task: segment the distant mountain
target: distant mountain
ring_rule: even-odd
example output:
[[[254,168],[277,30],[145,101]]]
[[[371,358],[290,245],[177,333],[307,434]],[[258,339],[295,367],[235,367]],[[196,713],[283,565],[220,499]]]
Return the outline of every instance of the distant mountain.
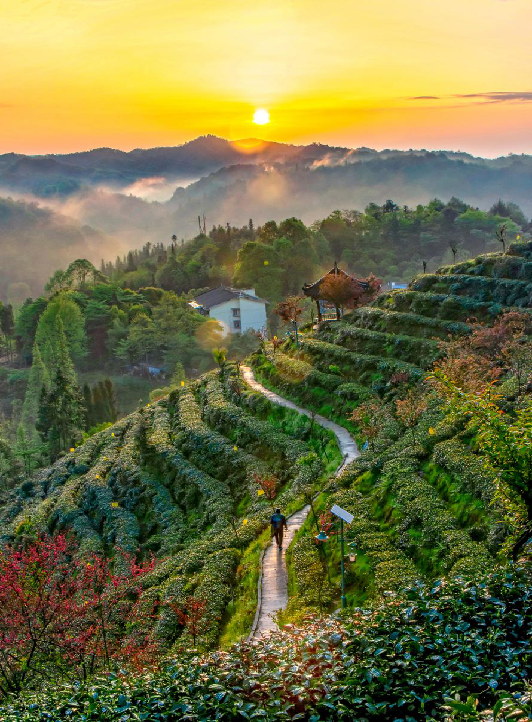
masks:
[[[390,198],[400,205],[416,205],[437,197],[446,200],[456,195],[472,205],[487,209],[501,197],[518,203],[528,215],[532,215],[532,157],[521,156],[493,161],[456,156],[464,154],[405,152],[401,153],[368,151],[363,160],[335,163],[332,155],[310,164],[272,164],[240,165],[224,168],[184,188],[178,188],[166,206],[172,208],[176,227],[194,230],[197,215],[205,213],[209,225],[228,222],[239,227],[253,217],[256,226],[270,219],[280,220],[289,216],[296,216],[308,223],[327,216],[334,208],[363,210],[370,201],[380,204]]]
[[[64,197],[86,188],[105,186],[117,190],[125,189],[141,179],[157,178],[178,184],[195,180],[229,166],[237,165],[278,164],[315,169],[321,167],[350,165],[389,159],[426,157],[427,152],[423,150],[400,151],[391,149],[379,151],[364,147],[353,149],[315,143],[301,146],[253,139],[230,141],[209,134],[178,146],[134,150],[127,152],[109,148],[100,148],[82,152],[33,156],[10,153],[0,155],[0,189],[30,193],[38,197]],[[518,171],[532,172],[532,156],[508,156],[492,160],[475,157],[463,152],[440,151],[429,155],[431,156],[492,169],[512,168]]]
[[[66,265],[79,256],[112,259],[119,252],[150,242],[168,241],[174,233],[182,240],[198,233],[198,217],[205,215],[208,229],[217,224],[243,226],[251,217],[256,225],[297,215],[307,224],[327,216],[335,209],[363,210],[370,201],[381,204],[390,199],[401,205],[415,206],[436,197],[446,201],[454,195],[485,210],[500,198],[517,202],[528,216],[532,216],[532,156],[512,155],[494,159],[477,158],[466,153],[449,151],[352,149],[318,144],[299,146],[252,139],[232,141],[207,135],[180,146],[124,151],[107,148],[60,155],[29,156],[11,153],[0,155],[0,195],[37,200],[40,205],[0,200],[0,297],[7,298],[9,284],[25,282],[35,294],[56,268]],[[24,266],[24,253],[31,261]]]
[[[346,149],[337,149],[316,144],[308,146],[297,146],[252,139],[230,141],[210,135],[201,137],[179,146],[147,149],[136,149],[128,152],[107,148],[101,148],[84,152],[56,155],[30,156],[11,153],[0,155],[0,187],[28,192],[38,196],[65,195],[75,192],[83,186],[96,186],[104,184],[119,189],[130,185],[140,179],[159,176],[176,181],[195,179],[224,167],[243,162],[249,163],[292,162],[312,163],[332,152],[345,152]]]

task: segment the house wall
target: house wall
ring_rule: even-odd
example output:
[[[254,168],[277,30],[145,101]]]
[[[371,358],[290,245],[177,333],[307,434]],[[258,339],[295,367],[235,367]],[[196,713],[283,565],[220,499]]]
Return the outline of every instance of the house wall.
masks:
[[[225,330],[229,330],[232,333],[239,333],[244,332],[250,329],[255,330],[266,329],[266,315],[265,304],[261,302],[257,302],[242,298],[235,298],[221,304],[210,309],[209,317],[217,320],[221,322]],[[238,308],[240,311],[240,317],[233,317],[232,308]],[[240,320],[241,328],[236,330],[233,323]]]

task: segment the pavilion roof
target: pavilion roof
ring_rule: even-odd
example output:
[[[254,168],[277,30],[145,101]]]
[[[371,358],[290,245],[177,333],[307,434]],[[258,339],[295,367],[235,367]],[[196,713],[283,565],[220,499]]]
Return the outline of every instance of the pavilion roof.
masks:
[[[315,300],[320,300],[320,290],[321,284],[326,277],[331,275],[351,278],[356,282],[364,287],[369,287],[367,283],[347,273],[338,267],[337,263],[335,261],[334,267],[329,272],[325,274],[319,279],[313,283],[304,285],[302,289],[305,295]]]

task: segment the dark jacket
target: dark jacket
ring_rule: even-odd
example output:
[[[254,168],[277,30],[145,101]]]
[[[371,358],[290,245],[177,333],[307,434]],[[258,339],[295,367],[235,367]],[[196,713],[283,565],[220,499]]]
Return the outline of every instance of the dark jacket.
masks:
[[[271,518],[271,525],[273,530],[280,529],[283,527],[287,528],[287,523],[285,515],[274,513]]]

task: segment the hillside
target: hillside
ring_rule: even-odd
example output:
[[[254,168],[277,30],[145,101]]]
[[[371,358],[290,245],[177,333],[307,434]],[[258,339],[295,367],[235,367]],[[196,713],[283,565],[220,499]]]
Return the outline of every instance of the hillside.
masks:
[[[416,413],[417,391],[433,362],[448,353],[449,336],[467,339],[478,320],[490,326],[506,311],[530,312],[532,308],[531,245],[515,245],[505,254],[491,254],[415,278],[407,290],[383,293],[371,307],[364,307],[345,315],[341,322],[324,322],[317,333],[301,337],[299,350],[289,341],[280,351],[268,350],[254,359],[255,373],[268,387],[352,429],[366,450],[344,473],[328,506],[333,500],[356,515],[351,537],[359,552],[356,566],[348,573],[351,604],[364,603],[376,593],[400,588],[405,581],[491,569],[510,529],[501,522],[503,514],[493,477],[476,447],[475,436],[462,421],[453,420],[443,411],[439,397],[429,397]],[[294,602],[294,610],[303,603],[316,604],[319,585],[306,571],[312,547],[301,537],[301,560],[294,548],[295,586],[300,598]],[[404,399],[413,401],[412,419],[400,418],[398,404]],[[358,408],[359,418],[347,420]]]
[[[489,254],[417,277],[406,290],[381,294],[373,304],[347,313],[342,320],[304,328],[298,348],[293,340],[263,346],[251,359],[256,378],[279,394],[352,430],[364,451],[337,479],[332,475],[341,460],[334,439],[310,419],[274,405],[245,383],[236,364],[221,363],[221,369],[174,389],[168,397],[144,407],[100,433],[3,496],[0,520],[3,541],[20,543],[40,533],[73,531],[80,543],[79,554],[131,552],[141,561],[153,553],[160,561],[142,583],[144,597],[154,610],[151,634],[162,656],[171,654],[170,667],[139,676],[113,677],[23,700],[7,719],[27,720],[52,708],[58,720],[90,713],[111,720],[110,710],[145,719],[156,709],[177,719],[244,718],[325,720],[348,719],[452,720],[454,711],[488,719],[494,704],[512,714],[514,700],[501,697],[503,691],[522,695],[531,652],[530,567],[526,548],[518,566],[505,564],[527,513],[506,475],[491,462],[473,413],[458,412],[445,395],[446,376],[425,382],[434,360],[450,377],[458,368],[463,380],[459,398],[473,388],[478,404],[490,379],[497,382],[499,414],[520,423],[530,415],[530,322],[532,306],[532,243],[516,243],[504,253]],[[252,645],[241,644],[203,658],[190,651],[190,630],[177,622],[170,603],[184,603],[191,594],[206,604],[206,624],[199,636],[202,650],[224,648],[248,634],[255,609],[260,553],[270,539],[267,524],[274,503],[287,514],[312,501],[312,510],[289,550],[289,607],[279,616],[285,631]],[[328,616],[338,608],[340,548],[328,510],[336,502],[355,516],[345,533],[353,561],[346,559],[347,612]],[[505,332],[520,360],[518,369],[501,340]],[[488,355],[469,342],[490,342]],[[314,539],[320,529],[329,539],[321,547]]]
[[[87,257],[97,262],[105,255],[113,251],[123,251],[124,247],[117,241],[108,237],[101,231],[58,213],[50,209],[22,201],[15,201],[9,198],[0,198],[0,297],[19,306],[28,295],[38,295],[49,277],[57,268],[68,265],[76,257]]]

